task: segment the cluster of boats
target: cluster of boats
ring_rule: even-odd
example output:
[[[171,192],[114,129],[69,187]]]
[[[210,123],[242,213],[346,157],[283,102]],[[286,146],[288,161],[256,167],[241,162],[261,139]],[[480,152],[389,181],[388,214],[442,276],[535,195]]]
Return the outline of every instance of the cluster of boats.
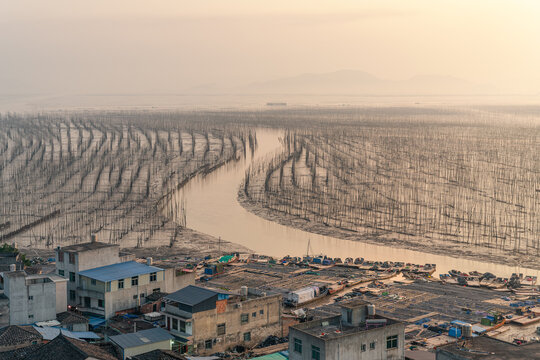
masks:
[[[344,260],[338,257],[333,258],[322,255],[311,257],[313,256],[296,257],[286,256],[278,260],[271,258],[258,256],[250,261],[261,262],[267,262],[286,266],[291,265],[310,267],[316,269],[327,269],[335,266],[342,267],[348,267],[361,270],[365,270],[393,272],[400,272],[406,275],[415,276],[425,276],[432,275],[436,270],[436,264],[427,264],[421,265],[403,262],[381,261],[368,261],[363,258],[354,258],[349,257]]]
[[[537,278],[536,276],[523,276],[523,274],[514,274],[509,278],[498,277],[490,272],[482,273],[476,271],[472,271],[468,273],[455,270],[451,270],[446,274],[440,274],[439,276],[440,280],[446,283],[474,287],[484,287],[496,290],[504,290],[510,288],[514,289],[526,286],[532,287],[536,286]]]

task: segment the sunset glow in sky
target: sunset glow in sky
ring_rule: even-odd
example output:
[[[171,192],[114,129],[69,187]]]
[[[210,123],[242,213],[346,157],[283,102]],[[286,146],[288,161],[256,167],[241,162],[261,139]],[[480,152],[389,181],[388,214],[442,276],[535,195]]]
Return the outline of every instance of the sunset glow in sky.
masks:
[[[431,74],[455,76],[476,83],[489,84],[506,93],[540,93],[540,1],[536,0],[346,0],[256,1],[250,0],[146,1],[0,0],[0,93],[116,93],[120,92],[149,93],[180,92],[209,84],[233,86],[306,73],[319,73],[347,69],[362,70],[382,78],[405,79],[418,74]]]

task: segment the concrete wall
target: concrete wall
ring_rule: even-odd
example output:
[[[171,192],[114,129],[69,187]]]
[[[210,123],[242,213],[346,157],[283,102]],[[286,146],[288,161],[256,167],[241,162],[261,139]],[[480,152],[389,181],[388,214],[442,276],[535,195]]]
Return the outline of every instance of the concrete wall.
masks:
[[[12,273],[8,274],[4,277],[5,293],[9,299],[10,317],[9,321],[10,325],[19,325],[31,323],[34,320],[28,318],[28,290],[26,286],[25,275],[22,271],[18,273]]]
[[[23,272],[19,272],[6,276],[6,294],[9,298],[10,316],[10,325],[17,325],[28,324],[36,322],[56,319],[57,312],[67,311],[65,290],[66,288],[66,282],[62,280],[58,281],[53,281],[47,277],[36,277],[28,278]]]
[[[282,332],[281,336],[284,337],[288,337],[290,327],[298,324],[299,320],[294,316],[290,315],[283,315],[282,318]]]
[[[67,311],[67,303],[68,299],[67,290],[67,281],[55,281],[56,293],[56,312],[57,314],[62,312]]]
[[[116,283],[116,290],[113,291],[113,287],[111,283],[111,292],[104,292],[100,293],[105,301],[105,318],[107,319],[115,315],[119,311],[131,309],[135,308],[145,303],[145,297],[150,294],[156,289],[163,289],[164,285],[164,281],[160,280],[152,282],[149,281],[149,274],[139,276],[139,286],[131,286],[131,278],[129,279],[129,287],[124,287],[124,289],[119,289]],[[126,279],[124,282],[125,286],[128,281]],[[146,295],[141,299],[141,294]],[[90,293],[91,297],[96,295]],[[137,295],[136,299],[132,298]]]
[[[77,292],[77,288],[80,286],[79,281],[79,272],[90,269],[114,264],[120,262],[119,251],[119,246],[110,246],[97,249],[81,251],[82,252],[68,251],[64,251],[60,249],[64,254],[63,257],[63,261],[58,261],[59,257],[59,251],[60,250],[56,249],[56,274],[68,279],[69,283],[67,284],[68,304],[73,305],[78,304],[80,295]],[[69,253],[75,253],[75,261],[72,265],[69,261]],[[72,301],[69,297],[70,291],[75,291],[77,296]],[[75,281],[70,281],[70,272],[75,273]],[[60,270],[64,271],[64,275],[60,275]]]
[[[405,325],[401,323],[396,323],[380,328],[357,332],[340,336],[335,338],[328,338],[313,336],[303,331],[299,330],[304,324],[290,328],[289,335],[289,360],[311,360],[312,345],[316,346],[320,348],[321,359],[331,360],[332,359],[351,359],[374,360],[384,359],[391,360],[399,360],[404,359],[404,331]],[[387,340],[387,336],[398,335],[398,348],[389,350],[386,348]],[[295,338],[302,341],[302,354],[298,353],[294,349]],[[375,349],[370,349],[370,344],[375,342]],[[364,343],[366,350],[361,350]]]
[[[88,323],[78,323],[74,324],[64,325],[61,327],[71,331],[81,331],[83,332],[88,331]]]
[[[189,285],[195,285],[196,272],[184,273],[179,270],[181,269],[171,268],[166,268],[165,271],[165,282],[164,289],[162,289],[162,292],[172,293],[181,289]]]
[[[361,332],[354,334],[341,337],[339,341],[329,341],[326,350],[326,359],[343,359],[360,354],[359,359],[379,360],[377,359],[399,360],[404,359],[404,324],[392,324],[384,327]],[[387,336],[398,335],[398,347],[394,349],[387,349]],[[366,352],[361,352],[361,344],[366,344]],[[375,349],[370,348],[371,342],[375,342]]]
[[[150,274],[139,275],[138,280],[138,286],[153,285],[151,284],[157,285],[153,288],[159,288],[163,293],[164,281],[164,275],[165,271],[156,271],[156,281],[152,282],[150,280]],[[119,280],[111,281],[111,292],[118,291],[122,291],[118,287]],[[124,279],[124,290],[132,288],[131,281],[131,277]]]
[[[146,303],[145,297],[158,289],[162,292],[172,292],[180,289],[188,285],[195,283],[195,273],[183,273],[176,276],[175,269],[172,268],[156,272],[156,281],[150,281],[150,274],[139,275],[137,286],[131,286],[131,277],[124,279],[124,289],[118,288],[119,280],[111,281],[111,291],[106,291],[106,283],[98,281],[92,286],[91,279],[81,275],[80,284],[82,289],[79,289],[77,295],[83,298],[81,305],[85,309],[84,302],[84,297],[91,297],[91,311],[106,318],[110,318],[118,312],[133,309]],[[104,300],[104,308],[98,308],[98,299]],[[139,296],[144,293],[143,299]],[[137,295],[136,299],[132,298]],[[162,310],[158,308],[157,311]]]
[[[193,314],[193,342],[196,347],[196,352],[203,355],[210,354],[223,351],[235,345],[253,346],[260,342],[270,335],[280,336],[282,331],[281,326],[281,303],[282,299],[281,294],[233,303],[229,302],[224,309],[226,311],[219,313],[220,306],[213,310]],[[217,335],[217,325],[225,323],[226,331],[225,335]],[[248,314],[248,321],[245,325],[241,323],[241,314]],[[205,340],[211,340],[213,344],[211,349],[205,349]],[[244,333],[250,333],[251,337],[251,341],[244,341]]]
[[[327,358],[325,350],[326,344],[322,338],[314,337],[310,335],[296,329],[294,326],[289,329],[289,359],[292,360],[305,360],[303,359],[311,360],[311,346],[313,345],[319,347],[321,351],[321,359],[332,359],[328,357]],[[301,341],[302,349],[301,353],[294,351],[295,338]],[[360,359],[357,357],[353,357],[350,359]]]

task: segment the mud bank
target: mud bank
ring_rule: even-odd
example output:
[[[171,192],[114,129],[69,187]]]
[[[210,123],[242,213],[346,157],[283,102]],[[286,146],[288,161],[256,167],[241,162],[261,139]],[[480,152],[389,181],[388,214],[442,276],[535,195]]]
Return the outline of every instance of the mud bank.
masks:
[[[270,221],[312,233],[351,241],[355,241],[388,247],[405,249],[438,255],[454,257],[460,259],[466,259],[510,266],[526,267],[532,269],[540,270],[540,257],[535,255],[511,254],[492,248],[469,246],[464,247],[462,243],[443,241],[432,239],[427,240],[419,238],[415,241],[400,239],[398,234],[387,234],[383,237],[367,237],[354,232],[341,229],[335,227],[313,222],[285,213],[262,207],[245,195],[244,186],[240,186],[238,193],[238,201],[242,207],[253,214]]]

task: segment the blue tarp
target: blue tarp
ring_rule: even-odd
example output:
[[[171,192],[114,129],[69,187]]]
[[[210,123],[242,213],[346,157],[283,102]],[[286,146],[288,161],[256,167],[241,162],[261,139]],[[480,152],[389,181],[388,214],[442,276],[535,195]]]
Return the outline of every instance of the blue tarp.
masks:
[[[484,328],[476,325],[472,325],[472,331],[479,334],[483,333],[487,330]]]
[[[106,320],[102,318],[93,317],[89,317],[89,325],[93,327],[93,328],[101,326],[105,324],[106,322]]]
[[[461,337],[461,329],[453,327],[449,329],[449,336],[452,337],[458,338]]]

